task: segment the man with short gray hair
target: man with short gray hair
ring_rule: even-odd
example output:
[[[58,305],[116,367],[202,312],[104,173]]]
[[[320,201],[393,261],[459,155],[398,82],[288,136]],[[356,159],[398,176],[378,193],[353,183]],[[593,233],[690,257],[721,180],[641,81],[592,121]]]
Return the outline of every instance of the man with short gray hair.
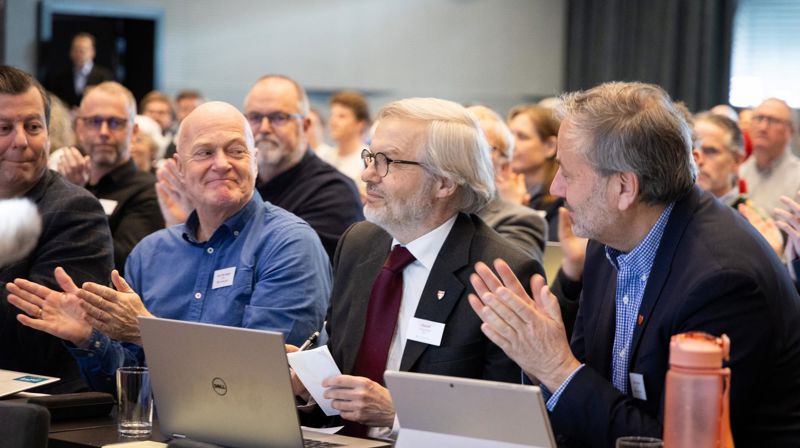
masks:
[[[606,83],[590,90],[565,96],[558,151],[560,167],[550,191],[565,199],[575,234],[591,239],[587,248],[582,297],[570,345],[566,338],[557,300],[539,276],[530,279],[533,302],[502,260],[495,263],[499,277],[479,262],[472,280],[479,295],[470,296],[471,305],[485,323],[485,333],[529,374],[535,376],[550,393],[546,403],[554,429],[568,446],[613,446],[617,437],[634,435],[662,437],[664,418],[665,375],[669,367],[670,337],[680,333],[701,332],[730,338],[730,414],[734,441],[737,446],[796,446],[800,444],[800,333],[800,297],[772,249],[740,215],[694,185],[695,176],[689,126],[666,93],[657,86],[638,83]]]
[[[749,196],[757,206],[772,216],[775,208],[783,207],[779,198],[783,195],[791,197],[800,189],[800,159],[791,153],[790,142],[798,126],[796,114],[784,100],[770,97],[754,109],[750,124],[749,132],[753,148],[752,156],[741,165],[740,175],[746,182]]]
[[[709,113],[697,114],[694,120],[694,131],[696,139],[694,147],[694,155],[698,168],[698,177],[697,182],[700,187],[712,194],[725,204],[734,208],[747,201],[741,194],[738,184],[738,171],[744,156],[744,146],[742,134],[737,123],[726,116]]]
[[[371,147],[361,152],[365,167],[362,178],[366,184],[365,222],[350,227],[339,242],[334,260],[334,287],[327,319],[330,351],[344,375],[325,380],[326,397],[333,399],[332,406],[340,411],[350,435],[365,435],[387,436],[396,420],[391,398],[383,383],[383,371],[389,369],[511,382],[520,382],[520,369],[480,331],[480,321],[467,304],[470,266],[478,261],[490,261],[499,257],[508,258],[515,274],[526,276],[543,272],[540,264],[512,246],[475,215],[493,196],[495,190],[488,145],[477,121],[465,108],[453,102],[427,98],[413,98],[390,103],[380,113]],[[424,328],[434,328],[435,338],[423,338]],[[303,397],[308,393],[298,387],[295,392]]]
[[[138,127],[134,120],[136,113],[135,99],[128,89],[115,81],[107,81],[88,88],[81,102],[76,121],[76,133],[85,157],[77,147],[62,148],[50,158],[50,166],[58,171],[74,184],[84,187],[99,199],[107,215],[114,242],[114,266],[122,273],[127,258],[135,245],[144,237],[164,227],[164,222],[158,206],[155,188],[155,178],[149,173],[139,170],[131,158],[130,150],[134,136],[138,133]]]

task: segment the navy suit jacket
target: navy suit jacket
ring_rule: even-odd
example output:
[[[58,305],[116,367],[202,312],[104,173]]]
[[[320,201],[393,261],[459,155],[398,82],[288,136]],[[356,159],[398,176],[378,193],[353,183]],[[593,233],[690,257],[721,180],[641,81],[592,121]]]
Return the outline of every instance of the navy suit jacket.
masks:
[[[564,391],[551,416],[555,431],[567,437],[569,446],[613,446],[616,438],[627,435],[662,435],[665,376],[668,368],[669,344],[672,335],[690,331],[703,331],[714,335],[727,334],[731,341],[731,420],[736,446],[800,446],[800,299],[785,269],[762,237],[737,213],[695,187],[688,195],[675,204],[661,241],[640,307],[641,323],[635,327],[630,353],[629,372],[643,374],[647,400],[635,399],[616,390],[611,383],[615,314],[616,271],[606,258],[603,245],[593,242],[588,246],[583,293],[571,345],[576,357],[585,364]]]

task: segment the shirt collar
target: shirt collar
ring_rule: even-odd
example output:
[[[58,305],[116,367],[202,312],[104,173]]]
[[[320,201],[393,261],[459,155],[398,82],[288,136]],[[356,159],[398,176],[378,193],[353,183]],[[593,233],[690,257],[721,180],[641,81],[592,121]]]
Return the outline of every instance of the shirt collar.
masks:
[[[630,266],[635,273],[645,275],[649,274],[653,264],[655,257],[658,248],[671,212],[675,203],[670,203],[664,210],[655,224],[644,238],[634,249],[627,253],[622,252],[607,245],[605,247],[607,258],[615,268],[619,270],[620,266]]]
[[[225,228],[228,232],[235,234],[243,229],[250,220],[258,208],[259,204],[263,203],[263,200],[258,192],[254,190],[252,199],[239,211],[225,221],[214,233],[209,240],[213,239],[216,234]],[[185,230],[182,235],[184,240],[195,245],[200,245],[206,243],[197,241],[197,232],[199,225],[199,221],[196,210],[193,210],[186,221]]]
[[[405,246],[414,257],[428,270],[432,268],[440,250],[443,245],[453,226],[458,215],[456,214],[448,220],[438,227],[412,241]],[[392,248],[401,243],[394,238],[392,241]]]
[[[778,158],[768,162],[766,167],[762,168],[756,163],[755,165],[756,169],[760,174],[765,175],[769,175],[779,167],[780,167],[787,158],[789,154],[790,150],[787,146]]]
[[[80,67],[78,67],[75,72],[83,76],[87,76],[91,71],[93,67],[93,61],[88,61],[87,63]]]

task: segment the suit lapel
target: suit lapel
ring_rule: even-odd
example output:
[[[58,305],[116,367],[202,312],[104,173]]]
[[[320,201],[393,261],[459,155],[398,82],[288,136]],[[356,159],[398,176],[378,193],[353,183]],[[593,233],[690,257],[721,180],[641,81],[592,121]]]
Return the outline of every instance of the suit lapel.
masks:
[[[672,211],[660,242],[647,283],[640,307],[631,345],[631,360],[629,370],[633,371],[635,367],[636,354],[643,332],[649,323],[650,317],[659,299],[664,288],[671,269],[672,261],[676,250],[700,197],[700,191],[696,186],[684,199],[676,203]]]
[[[469,254],[471,243],[475,230],[474,226],[467,215],[459,214],[451,231],[440,250],[424,288],[415,314],[416,318],[442,323],[446,322],[453,309],[459,301],[464,299],[463,294],[466,285],[457,277],[457,271],[469,264]],[[413,366],[429,345],[408,339],[403,353],[400,370],[407,371]],[[439,299],[440,291],[444,292],[443,296]]]
[[[587,353],[587,359],[590,365],[597,366],[598,371],[604,376],[611,377],[611,358],[610,354],[612,350],[615,330],[616,312],[615,298],[616,292],[616,270],[613,268],[607,269],[608,274],[605,278],[605,288],[598,288],[598,291],[603,291],[603,295],[600,301],[600,310],[594,322],[595,328],[592,345],[592,350]],[[607,259],[603,259],[602,262],[610,264]],[[584,319],[590,319],[592,316],[585,316]]]

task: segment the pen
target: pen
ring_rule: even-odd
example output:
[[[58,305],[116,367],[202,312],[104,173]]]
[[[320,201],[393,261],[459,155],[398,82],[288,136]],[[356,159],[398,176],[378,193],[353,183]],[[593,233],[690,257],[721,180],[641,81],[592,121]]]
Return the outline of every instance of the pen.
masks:
[[[304,351],[308,349],[312,346],[313,346],[317,339],[320,335],[320,331],[314,331],[299,348],[299,351]],[[327,322],[326,320],[323,324],[323,328],[324,328]]]

